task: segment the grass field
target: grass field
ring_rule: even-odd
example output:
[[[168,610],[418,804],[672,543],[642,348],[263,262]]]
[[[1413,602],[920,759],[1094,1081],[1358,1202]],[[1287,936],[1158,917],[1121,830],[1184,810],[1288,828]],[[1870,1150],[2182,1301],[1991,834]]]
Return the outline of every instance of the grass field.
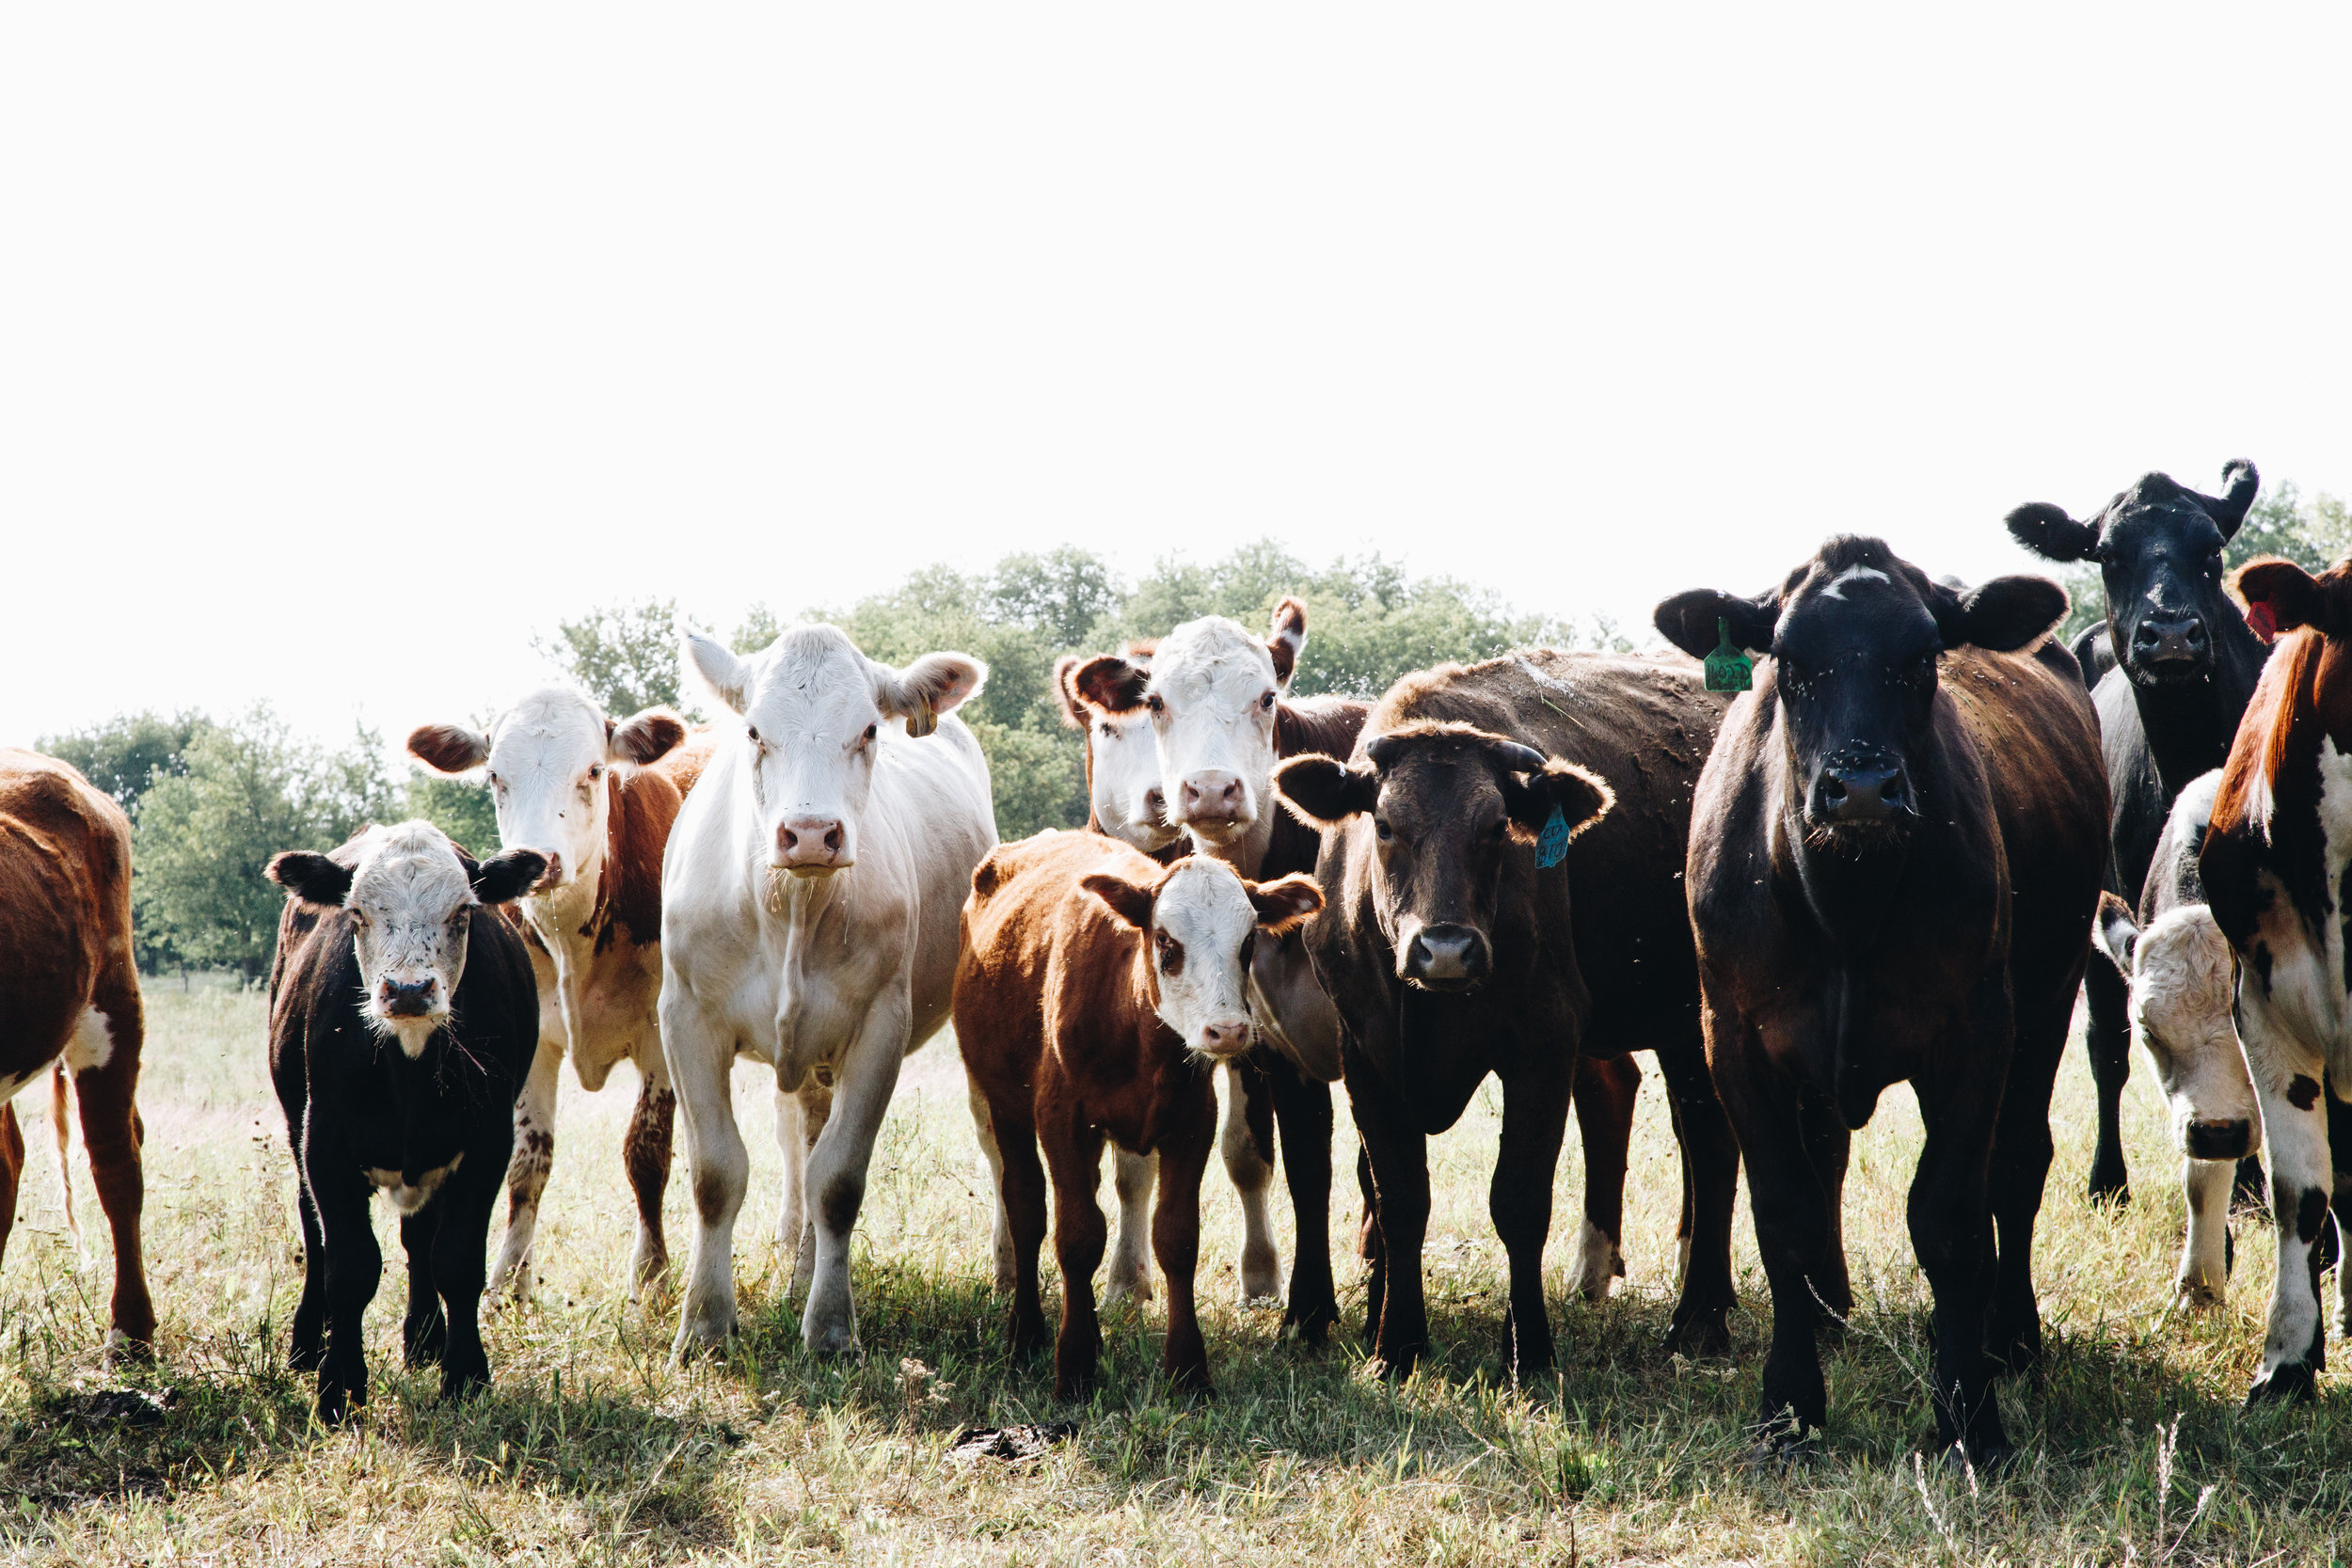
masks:
[[[1435,1357],[1401,1387],[1363,1377],[1358,1266],[1340,1259],[1346,1333],[1320,1352],[1274,1342],[1277,1313],[1234,1303],[1238,1207],[1212,1166],[1203,1310],[1218,1394],[1194,1404],[1156,1388],[1158,1311],[1110,1313],[1102,1391],[1085,1405],[1057,1405],[1048,1367],[1009,1365],[988,1281],[987,1205],[951,1040],[915,1057],[877,1149],[855,1273],[864,1364],[804,1358],[771,1234],[780,1168],[759,1074],[737,1073],[755,1168],[737,1256],[746,1335],[724,1365],[669,1366],[675,1303],[631,1307],[621,1286],[630,1230],[617,1143],[633,1085],[588,1097],[566,1078],[534,1302],[488,1323],[495,1392],[458,1409],[434,1403],[438,1376],[405,1376],[395,1341],[405,1282],[385,1209],[386,1283],[370,1316],[375,1402],[344,1431],[311,1424],[309,1383],[281,1370],[297,1275],[291,1160],[264,1073],[258,998],[169,988],[152,994],[143,1104],[149,1129],[148,1249],[164,1331],[153,1369],[110,1370],[101,1356],[107,1263],[75,1268],[37,1093],[20,1103],[35,1154],[0,1284],[0,1558],[65,1562],[447,1563],[864,1560],[1064,1562],[2334,1562],[2352,1553],[2352,1402],[2331,1373],[2318,1407],[2240,1414],[2259,1344],[2272,1248],[2245,1223],[2230,1307],[2189,1318],[2169,1305],[2183,1209],[2144,1073],[2127,1100],[2137,1203],[2112,1215],[2080,1198],[2092,1134],[2088,1073],[2071,1052],[2054,1117],[2059,1145],[2037,1260],[2050,1353],[2043,1377],[2000,1395],[2023,1464],[1997,1481],[1924,1467],[1926,1301],[1900,1217],[1919,1130],[1908,1091],[1893,1090],[1854,1148],[1848,1227],[1859,1306],[1854,1335],[1825,1351],[1833,1408],[1822,1458],[1800,1468],[1751,1462],[1747,1436],[1769,1315],[1742,1193],[1737,1362],[1700,1365],[1662,1355],[1679,1182],[1659,1085],[1645,1091],[1629,1199],[1629,1283],[1606,1305],[1553,1300],[1564,1364],[1556,1382],[1525,1390],[1496,1386],[1502,1256],[1484,1212],[1498,1107],[1490,1093],[1434,1151],[1438,1167],[1428,1258]],[[962,1426],[1073,1419],[1077,1436],[1031,1463],[948,1459]],[[1553,1249],[1572,1230],[1582,1172],[1573,1140],[1559,1175]],[[673,1244],[683,1255],[684,1180],[671,1186]],[[85,1224],[103,1252],[86,1170],[76,1168]]]

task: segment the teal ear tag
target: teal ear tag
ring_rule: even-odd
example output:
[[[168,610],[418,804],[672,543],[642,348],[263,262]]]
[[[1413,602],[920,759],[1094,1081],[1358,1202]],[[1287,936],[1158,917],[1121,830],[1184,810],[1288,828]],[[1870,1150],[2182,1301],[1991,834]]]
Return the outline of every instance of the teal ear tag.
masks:
[[[1753,660],[1730,641],[1726,619],[1719,618],[1719,646],[1704,659],[1706,690],[1720,692],[1738,692],[1751,690]]]
[[[1536,863],[1539,868],[1549,868],[1557,864],[1564,859],[1572,835],[1561,807],[1556,803],[1538,838]]]

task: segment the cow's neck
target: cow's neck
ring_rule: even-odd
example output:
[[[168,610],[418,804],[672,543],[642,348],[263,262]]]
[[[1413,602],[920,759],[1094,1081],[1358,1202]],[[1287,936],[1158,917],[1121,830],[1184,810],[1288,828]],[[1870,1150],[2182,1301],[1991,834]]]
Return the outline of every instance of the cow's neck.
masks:
[[[1225,845],[1215,845],[1192,834],[1192,846],[1194,852],[1216,859],[1227,864],[1245,879],[1258,880],[1266,857],[1274,828],[1273,809],[1269,801],[1269,809],[1261,813],[1242,837]]]
[[[599,842],[589,860],[570,883],[544,894],[533,895],[521,901],[525,916],[548,951],[562,978],[584,970],[594,954],[598,918],[603,905],[603,880],[607,870],[604,846]]]
[[[2208,678],[2181,684],[2149,685],[2133,680],[2130,685],[2150,755],[2167,800],[2174,800],[2191,780],[2223,765],[2267,655],[2257,638],[2241,623],[2223,626],[2217,634],[2213,673]]]

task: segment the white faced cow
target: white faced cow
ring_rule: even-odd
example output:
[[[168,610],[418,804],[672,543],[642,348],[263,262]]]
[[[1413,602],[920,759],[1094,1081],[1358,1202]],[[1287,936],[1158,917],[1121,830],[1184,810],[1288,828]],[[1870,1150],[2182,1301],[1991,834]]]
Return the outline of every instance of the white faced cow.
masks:
[[[676,822],[663,873],[661,1037],[682,1111],[696,1219],[675,1353],[722,1342],[737,1323],[730,1248],[748,1168],[731,1101],[730,1067],[739,1053],[771,1064],[779,1091],[795,1093],[808,1130],[787,1161],[787,1219],[801,1236],[794,1285],[806,1290],[803,1341],[818,1354],[846,1354],[856,1346],[848,1253],[872,1145],[905,1056],[946,1022],[959,947],[959,916],[976,866],[996,842],[987,765],[969,729],[947,714],[981,689],[986,667],[961,653],[930,653],[898,670],[866,657],[837,627],[792,627],[762,653],[742,658],[700,634],[685,638],[685,669],[723,713],[710,763]]]
[[[701,747],[680,748],[687,729],[676,714],[658,706],[615,723],[584,694],[565,686],[533,690],[496,719],[486,734],[447,723],[419,727],[407,739],[409,752],[441,773],[457,774],[486,767],[501,841],[543,855],[547,872],[520,905],[540,1001],[538,1053],[516,1107],[515,1150],[507,1177],[509,1223],[490,1277],[490,1291],[529,1295],[535,1221],[552,1162],[558,1072],[567,1050],[582,1087],[597,1091],[619,1061],[632,1061],[640,1075],[640,1096],[623,1143],[623,1160],[640,1212],[630,1275],[631,1296],[668,1267],[660,1207],[669,1176],[674,1103],[655,1015],[660,987],[660,870],[670,829],[704,759]]]

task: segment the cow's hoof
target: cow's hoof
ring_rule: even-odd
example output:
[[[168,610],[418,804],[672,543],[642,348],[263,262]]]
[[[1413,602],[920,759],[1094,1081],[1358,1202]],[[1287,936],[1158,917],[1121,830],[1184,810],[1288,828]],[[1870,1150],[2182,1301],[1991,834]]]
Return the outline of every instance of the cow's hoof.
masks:
[[[682,1366],[705,1356],[722,1358],[734,1328],[733,1323],[723,1323],[690,1321],[682,1323],[674,1344],[672,1359],[674,1365]]]
[[[827,1323],[808,1335],[805,1347],[816,1356],[826,1359],[854,1357],[859,1354],[859,1344],[853,1328],[847,1323]]]
[[[1987,1440],[1975,1446],[1956,1441],[1947,1447],[1939,1460],[1945,1469],[1955,1474],[1964,1474],[1972,1468],[1979,1478],[2005,1471],[2015,1459],[2015,1449],[2005,1438]]]
[[[2315,1373],[2308,1364],[2299,1361],[2284,1363],[2257,1379],[2249,1390],[2245,1406],[2250,1410],[2266,1403],[2304,1402],[2314,1400],[2317,1392]]]
[[[445,1374],[439,1401],[447,1404],[456,1404],[488,1390],[491,1383],[486,1371],[475,1370],[461,1374]]]
[[[298,1373],[309,1373],[317,1371],[324,1362],[324,1345],[295,1345],[290,1350],[287,1361],[288,1370]]]
[[[1240,1270],[1240,1299],[1245,1306],[1275,1301],[1282,1295],[1279,1259],[1269,1247],[1262,1254],[1245,1254]]]
[[[1419,1353],[1411,1351],[1402,1351],[1390,1354],[1374,1354],[1365,1362],[1365,1373],[1369,1377],[1391,1383],[1401,1383],[1409,1377],[1416,1368]]]
[[[1287,1307],[1279,1331],[1279,1336],[1304,1345],[1319,1347],[1327,1342],[1330,1329],[1338,1323],[1337,1303],[1323,1303],[1307,1308],[1295,1304]]]
[[[2131,1201],[2128,1182],[2119,1175],[2106,1180],[2095,1172],[2087,1188],[2087,1195],[2093,1206],[2127,1207]]]
[[[1733,1344],[1726,1307],[1693,1312],[1688,1319],[1671,1324],[1661,1346],[1668,1354],[1680,1354],[1692,1359],[1725,1358],[1733,1354]]]
[[[350,1388],[339,1384],[323,1382],[318,1389],[317,1415],[321,1424],[331,1427],[343,1424],[364,1402],[364,1389]]]
[[[1750,1463],[1765,1466],[1810,1466],[1821,1463],[1823,1456],[1819,1433],[1785,1415],[1775,1419],[1760,1422],[1751,1431],[1754,1440],[1750,1452]]]
[[[1133,1275],[1118,1274],[1106,1280],[1103,1300],[1104,1307],[1129,1305],[1139,1306],[1150,1301],[1152,1295],[1148,1270]]]
[[[2179,1278],[2176,1282],[2176,1305],[2185,1311],[2200,1312],[2211,1310],[2224,1305],[2225,1291],[2200,1276]]]
[[[109,1330],[105,1349],[105,1359],[109,1365],[150,1365],[156,1359],[151,1338],[144,1339],[135,1338],[119,1328]]]

